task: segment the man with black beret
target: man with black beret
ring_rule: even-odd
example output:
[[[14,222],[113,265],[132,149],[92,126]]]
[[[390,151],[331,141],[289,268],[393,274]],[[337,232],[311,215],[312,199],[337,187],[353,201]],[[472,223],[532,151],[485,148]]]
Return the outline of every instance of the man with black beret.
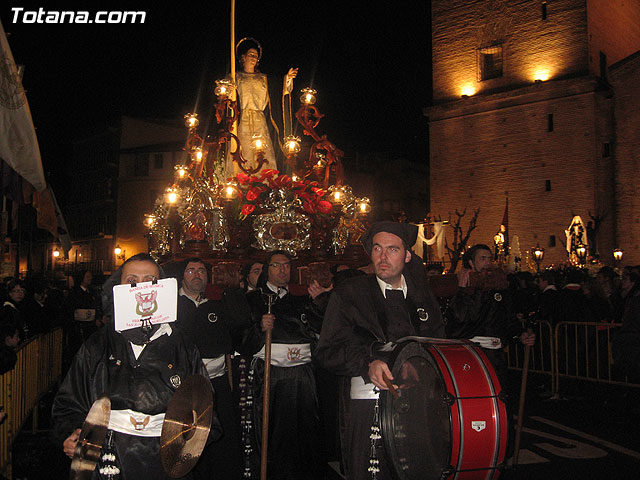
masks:
[[[323,367],[338,375],[350,378],[348,391],[340,413],[346,430],[343,440],[343,454],[348,480],[369,478],[371,443],[370,436],[378,390],[387,390],[384,376],[393,381],[390,366],[386,362],[386,356],[381,350],[381,346],[407,336],[444,337],[444,327],[438,303],[428,286],[422,260],[409,249],[417,239],[418,228],[411,224],[391,222],[378,222],[373,224],[361,241],[372,260],[374,274],[347,279],[335,288],[327,308],[318,346],[314,356]],[[380,480],[392,479],[391,468],[381,446],[382,441],[377,443],[376,452],[379,471],[376,478]]]

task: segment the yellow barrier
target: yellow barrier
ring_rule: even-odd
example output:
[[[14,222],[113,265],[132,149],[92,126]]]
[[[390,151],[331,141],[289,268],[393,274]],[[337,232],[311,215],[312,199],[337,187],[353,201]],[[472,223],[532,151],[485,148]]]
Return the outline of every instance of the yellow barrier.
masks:
[[[11,459],[10,448],[14,440],[32,411],[34,412],[33,423],[33,429],[37,428],[37,404],[41,395],[50,389],[59,379],[61,375],[62,351],[62,329],[58,328],[52,331],[33,338],[21,346],[17,353],[17,362],[14,369],[0,376],[0,403],[8,414],[6,421],[0,427],[0,473],[11,479]]]

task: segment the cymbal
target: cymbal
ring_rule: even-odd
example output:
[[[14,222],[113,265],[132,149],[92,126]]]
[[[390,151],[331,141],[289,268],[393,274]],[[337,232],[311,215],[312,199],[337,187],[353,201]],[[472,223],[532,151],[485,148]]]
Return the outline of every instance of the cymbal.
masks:
[[[83,424],[79,438],[75,449],[70,471],[70,480],[89,480],[92,476],[100,456],[100,452],[107,432],[110,417],[111,407],[110,399],[107,397],[101,397],[94,402]]]
[[[192,375],[183,381],[172,397],[166,412],[161,435],[161,457],[163,466],[168,475],[175,479],[185,476],[196,464],[205,446],[211,426],[213,415],[213,396],[209,381],[201,375]]]

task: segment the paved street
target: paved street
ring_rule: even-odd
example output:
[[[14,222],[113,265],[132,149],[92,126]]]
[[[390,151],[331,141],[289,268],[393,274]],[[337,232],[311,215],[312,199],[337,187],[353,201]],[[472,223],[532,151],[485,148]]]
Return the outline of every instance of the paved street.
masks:
[[[592,383],[561,381],[561,399],[550,399],[548,393],[548,377],[530,375],[518,468],[504,471],[501,479],[530,479],[540,480],[640,478],[640,391],[618,386],[597,385]],[[14,446],[14,479],[47,479],[68,478],[68,461],[48,440],[46,429],[33,435],[28,424]],[[41,403],[41,428],[47,428],[47,411],[50,406],[50,397],[45,397]],[[518,382],[519,372],[512,370],[511,375],[514,385]],[[337,474],[331,473],[329,479],[342,478]]]

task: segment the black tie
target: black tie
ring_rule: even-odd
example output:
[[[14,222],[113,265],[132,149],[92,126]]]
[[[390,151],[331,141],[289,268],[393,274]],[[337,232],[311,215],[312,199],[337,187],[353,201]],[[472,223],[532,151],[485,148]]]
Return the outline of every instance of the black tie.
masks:
[[[404,294],[402,290],[387,289],[385,290],[386,298],[387,302],[391,305],[397,306],[404,305],[405,301]]]

